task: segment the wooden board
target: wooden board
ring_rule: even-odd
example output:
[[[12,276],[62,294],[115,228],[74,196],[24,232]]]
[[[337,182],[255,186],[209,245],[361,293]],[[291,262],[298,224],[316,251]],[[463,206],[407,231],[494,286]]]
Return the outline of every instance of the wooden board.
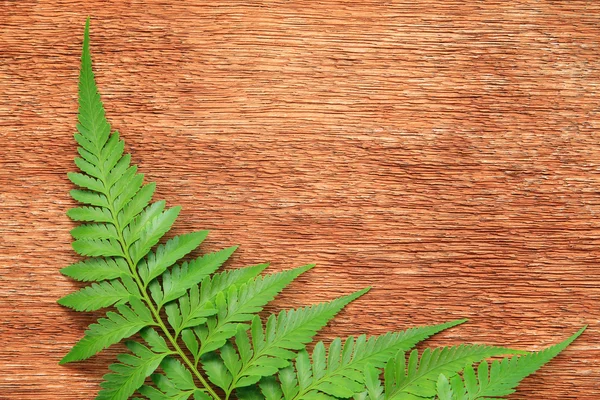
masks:
[[[319,337],[364,333],[375,334],[465,317],[471,321],[428,342],[432,346],[478,341],[536,350],[561,340],[588,323],[590,329],[567,351],[525,383],[514,399],[599,399],[600,235],[600,116],[600,3],[593,1],[393,1],[121,1],[19,0],[0,3],[0,399],[91,399],[118,347],[84,363],[64,367],[56,364],[98,314],[74,313],[54,303],[78,285],[58,274],[60,268],[79,260],[70,247],[69,231],[74,225],[64,214],[72,205],[66,173],[74,169],[77,78],[84,16],[92,15],[92,53],[108,116],[149,181],[158,181],[158,197],[184,207],[176,232],[211,229],[203,252],[234,244],[241,245],[228,268],[270,260],[274,271],[313,262],[318,265],[276,300],[271,310],[324,300],[371,285],[374,290],[347,308]]]

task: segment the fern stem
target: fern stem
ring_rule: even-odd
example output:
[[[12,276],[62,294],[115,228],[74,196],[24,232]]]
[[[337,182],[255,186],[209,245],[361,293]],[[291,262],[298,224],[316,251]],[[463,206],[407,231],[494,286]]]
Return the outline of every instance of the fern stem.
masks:
[[[154,306],[150,304],[150,300],[145,290],[143,294],[145,299],[150,305],[150,309],[158,323],[160,327],[163,331],[165,335],[171,343],[180,357],[192,371],[207,391],[212,395],[215,400],[220,400],[220,398],[207,382],[202,375],[197,369],[194,364],[187,356],[181,348],[177,342],[177,341],[171,334],[160,317],[159,313]],[[140,283],[138,281],[138,286]]]
[[[146,286],[144,285],[130,256],[128,250],[129,250],[124,238],[122,229],[118,221],[117,214],[113,207],[113,200],[109,194],[108,188],[105,194],[108,198],[109,208],[112,218],[112,223],[115,227],[119,236],[118,240],[122,248],[124,257],[129,267],[131,274],[139,288],[144,300],[147,304],[158,325],[161,329],[179,356],[191,370],[204,387],[215,400],[222,400],[198,370],[196,365],[189,359],[178,343],[176,338],[173,337],[160,316],[159,312],[152,302],[146,290]],[[102,179],[103,183],[106,189],[106,181]]]

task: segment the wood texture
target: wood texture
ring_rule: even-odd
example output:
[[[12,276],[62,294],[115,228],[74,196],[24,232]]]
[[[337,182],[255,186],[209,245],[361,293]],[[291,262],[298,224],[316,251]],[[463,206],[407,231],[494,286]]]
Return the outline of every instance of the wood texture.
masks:
[[[146,179],[158,182],[158,196],[184,208],[176,230],[212,229],[203,251],[241,244],[229,267],[271,260],[273,270],[314,262],[318,265],[276,300],[271,310],[328,299],[372,284],[373,291],[346,309],[319,337],[363,333],[375,334],[464,317],[471,321],[428,342],[433,346],[469,341],[536,349],[560,341],[587,323],[591,327],[572,347],[524,384],[514,399],[599,399],[600,235],[600,119],[599,115],[600,51],[600,3],[593,1],[279,1],[121,1],[1,1],[0,6],[0,399],[92,399],[118,347],[84,363],[63,367],[56,364],[98,314],[74,313],[54,303],[78,285],[58,274],[58,269],[79,259],[71,250],[69,231],[74,225],[64,214],[72,205],[66,173],[73,169],[77,77],[84,17],[92,15],[92,53],[109,120],[120,131]]]

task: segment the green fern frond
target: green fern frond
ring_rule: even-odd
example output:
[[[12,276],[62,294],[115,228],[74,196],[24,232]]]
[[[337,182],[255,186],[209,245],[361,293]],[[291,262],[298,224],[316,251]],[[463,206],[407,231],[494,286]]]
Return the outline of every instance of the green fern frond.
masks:
[[[239,287],[231,286],[227,292],[221,292],[215,298],[216,315],[208,317],[205,325],[198,326],[194,330],[200,341],[198,357],[222,347],[228,339],[234,336],[237,331],[238,324],[251,321],[254,315],[262,310],[265,305],[272,301],[275,296],[301,274],[311,269],[313,264],[286,271],[262,276],[243,284]]]
[[[226,368],[226,372],[230,377],[230,385],[222,388],[228,397],[234,389],[255,384],[263,377],[274,375],[281,369],[289,365],[288,361],[296,357],[296,351],[303,349],[305,344],[310,342],[315,334],[344,307],[352,301],[366,293],[370,289],[364,289],[347,296],[341,297],[329,302],[296,309],[282,311],[276,316],[271,314],[264,327],[258,315],[253,318],[250,331],[246,331],[244,325],[238,325],[238,329],[235,335],[235,349],[231,344],[226,347],[226,351],[221,350],[221,360]]]
[[[291,366],[281,370],[279,374],[279,380],[281,384],[281,391],[285,399],[309,399],[325,395],[346,398],[362,392],[364,388],[364,379],[363,372],[367,363],[379,368],[399,351],[411,349],[418,343],[437,333],[465,322],[467,320],[458,320],[442,324],[422,327],[412,328],[405,331],[370,337],[362,335],[355,339],[351,336],[342,344],[341,338],[335,339],[330,345],[327,352],[323,342],[317,343],[312,354],[312,364],[308,354],[305,350],[301,350],[296,358],[295,369]]]
[[[437,395],[440,400],[468,400],[501,398],[514,392],[518,384],[526,377],[532,374],[561,352],[584,332],[584,327],[566,340],[544,350],[510,358],[505,358],[500,361],[493,361],[490,366],[485,360],[479,364],[476,375],[473,365],[467,365],[464,369],[462,376],[452,376],[449,381],[444,372],[439,376],[437,384]]]
[[[144,260],[139,263],[137,267],[139,275],[146,286],[155,278],[163,274],[167,269],[189,253],[196,249],[204,240],[208,236],[208,231],[201,231],[177,236],[169,240],[163,245],[159,245],[154,252],[149,252]]]
[[[163,358],[160,364],[163,374],[157,373],[150,375],[156,387],[145,385],[140,386],[138,392],[152,400],[155,399],[159,400],[166,399],[187,399],[192,395],[206,399],[210,398],[202,390],[197,387],[193,377],[189,370],[180,361],[168,355]],[[152,341],[161,338],[155,331]],[[148,341],[148,337],[144,336],[145,340]]]
[[[519,351],[505,348],[480,345],[461,345],[434,349],[425,349],[420,357],[416,349],[411,352],[407,361],[404,351],[399,352],[396,357],[388,362],[384,370],[386,399],[403,399],[410,395],[424,398],[433,397],[436,392],[436,384],[439,374],[453,375],[461,371],[465,365],[499,355],[523,353]]]
[[[232,287],[236,287],[245,284],[260,274],[267,267],[267,263],[224,272],[205,277],[200,286],[193,284],[187,292],[180,296],[177,303],[173,302],[167,305],[166,310],[169,317],[169,323],[174,330],[176,337],[187,329],[199,326],[207,322],[207,317],[217,313],[214,303],[218,296],[225,296],[225,292]],[[149,286],[153,298],[160,307],[164,304],[166,295],[161,288],[159,282],[155,281]],[[163,284],[168,279],[163,277]],[[198,357],[200,355],[193,353]]]
[[[131,298],[130,300],[131,308],[125,305],[116,306],[118,312],[108,312],[106,315],[107,318],[99,319],[97,324],[92,324],[86,332],[84,336],[61,361],[62,364],[74,361],[84,360],[96,354],[102,350],[131,336],[138,332],[143,328],[148,326],[157,325],[153,318],[149,309],[139,299]]]
[[[380,377],[381,371],[377,368],[370,364],[366,364],[364,372],[365,388],[366,389],[364,392],[355,394],[354,397],[355,400],[385,400],[384,388],[381,382]]]
[[[176,386],[174,382],[164,375],[158,374],[153,374],[151,377],[155,387],[147,385],[140,386],[139,393],[151,400],[188,400],[192,395],[195,400],[209,400],[213,399],[203,391],[197,388],[193,389],[182,389]]]
[[[151,375],[155,371],[166,356],[167,353],[156,353],[141,344],[134,341],[129,341],[125,344],[135,355],[122,354],[117,357],[120,363],[110,365],[110,368],[113,373],[107,374],[103,377],[104,381],[100,384],[103,389],[99,393],[95,400],[100,400],[127,399],[143,384],[147,376]]]
[[[108,209],[100,207],[82,206],[84,207],[79,207],[73,208],[67,211],[67,216],[74,220],[74,221],[89,222],[95,221],[100,222],[112,222],[112,216]]]
[[[85,282],[94,281],[112,280],[124,276],[132,276],[126,261],[122,258],[90,258],[61,269],[60,272],[66,276],[76,280]]]
[[[129,240],[133,242],[128,246],[129,250],[126,256],[130,258],[132,265],[137,265],[137,270],[143,282],[147,285],[151,279],[159,275],[164,271],[158,272],[147,265],[149,260],[138,264],[147,254],[154,261],[154,265],[161,265],[160,261],[156,261],[156,256],[150,251],[171,228],[175,221],[179,213],[181,208],[177,206],[162,212],[142,226],[138,235],[134,236]],[[175,262],[180,258],[173,257]],[[161,255],[165,255],[164,251],[161,251]]]
[[[183,296],[187,290],[201,282],[205,278],[216,271],[232,254],[238,248],[236,246],[212,253],[206,254],[190,262],[185,262],[180,265],[176,265],[170,270],[165,271],[162,275],[162,290],[161,295],[155,298],[159,309],[165,304]]]
[[[404,353],[429,336],[465,322],[461,320],[368,338],[364,335],[349,338],[343,343],[338,337],[327,347],[321,342],[317,343],[311,355],[304,349],[315,334],[346,305],[363,294],[365,290],[326,303],[289,310],[267,317],[264,325],[258,314],[275,296],[312,265],[261,275],[268,265],[263,264],[217,272],[236,250],[236,246],[186,260],[207,237],[207,230],[166,237],[182,209],[178,206],[168,207],[165,200],[151,201],[157,185],[144,182],[144,177],[132,163],[118,132],[111,132],[94,78],[89,45],[89,18],[85,27],[78,92],[79,102],[77,132],[74,137],[78,145],[75,163],[80,172],[69,172],[68,177],[77,188],[70,191],[72,198],[80,204],[67,212],[68,217],[82,224],[71,230],[73,249],[85,259],[62,269],[63,274],[88,285],[60,299],[57,303],[78,311],[94,311],[107,308],[106,316],[88,327],[84,335],[61,360],[62,364],[86,359],[125,339],[130,353],[120,354],[102,383],[97,399],[126,400],[137,393],[152,400],[228,400],[233,393],[239,400],[279,400],[348,398],[379,400],[439,395],[454,398],[457,393],[475,398],[501,395],[511,392],[518,382],[566,347],[576,336],[545,351],[493,363],[480,363],[477,378],[471,364],[502,349],[477,346],[463,346],[424,352],[420,358],[413,351],[406,366]],[[390,358],[386,371],[385,392],[379,380],[379,371]],[[456,373],[465,367],[462,377]]]
[[[122,277],[121,280],[114,279],[109,281],[102,281],[83,288],[60,299],[58,304],[69,307],[77,311],[92,311],[111,306],[116,304],[119,305],[128,302],[131,296],[141,300],[142,298],[138,288],[133,280],[129,277]]]

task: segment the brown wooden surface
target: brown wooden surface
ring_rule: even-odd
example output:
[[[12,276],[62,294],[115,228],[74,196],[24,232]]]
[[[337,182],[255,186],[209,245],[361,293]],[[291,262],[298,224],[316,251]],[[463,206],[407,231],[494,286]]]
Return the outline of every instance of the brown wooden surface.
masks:
[[[91,399],[117,348],[84,363],[64,367],[56,364],[98,314],[74,313],[54,304],[78,285],[58,274],[58,269],[78,260],[70,247],[70,222],[64,213],[72,204],[66,172],[73,170],[76,88],[84,16],[92,15],[92,52],[109,119],[121,133],[146,179],[158,182],[158,197],[184,206],[177,230],[212,229],[204,251],[241,244],[229,267],[270,260],[274,270],[315,262],[317,266],[277,299],[272,310],[327,299],[370,285],[374,290],[346,309],[319,337],[365,332],[372,334],[465,317],[471,321],[428,342],[433,346],[469,341],[535,349],[555,343],[587,323],[591,327],[579,341],[523,385],[515,399],[599,399],[600,235],[600,125],[598,92],[600,81],[600,3],[595,1],[322,1],[232,2],[180,1],[18,1],[0,2],[0,399]]]

